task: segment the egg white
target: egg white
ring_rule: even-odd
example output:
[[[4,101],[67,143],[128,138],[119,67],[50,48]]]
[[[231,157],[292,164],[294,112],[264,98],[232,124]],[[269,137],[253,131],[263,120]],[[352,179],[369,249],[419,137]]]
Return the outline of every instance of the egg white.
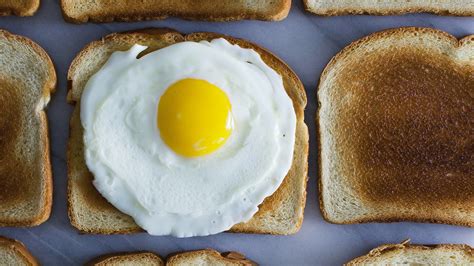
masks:
[[[296,117],[291,100],[285,92],[281,76],[263,62],[258,53],[229,43],[223,39],[217,39],[210,42],[183,42],[159,50],[137,59],[138,54],[147,48],[136,44],[129,51],[113,53],[105,65],[88,81],[81,99],[81,119],[84,129],[84,140],[86,164],[95,177],[94,185],[105,198],[121,211],[133,217],[137,224],[153,235],[171,235],[179,237],[200,236],[218,233],[229,229],[235,224],[249,220],[258,210],[258,205],[278,188],[291,167],[295,138]],[[157,106],[161,96],[171,84],[186,78],[204,79],[222,89],[227,95],[231,103],[234,122],[234,129],[228,141],[217,151],[207,156],[187,158],[174,153],[162,140],[157,125]]]

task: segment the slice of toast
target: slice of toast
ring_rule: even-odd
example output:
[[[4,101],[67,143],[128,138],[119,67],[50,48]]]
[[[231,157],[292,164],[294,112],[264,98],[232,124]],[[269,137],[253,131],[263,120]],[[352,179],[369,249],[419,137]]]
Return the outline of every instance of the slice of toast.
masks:
[[[39,265],[35,258],[34,258],[22,243],[16,240],[5,238],[0,236],[0,265],[15,265],[35,266]]]
[[[95,266],[101,266],[138,265],[150,265],[162,266],[166,265],[170,266],[199,265],[204,266],[208,265],[219,266],[247,266],[256,265],[255,263],[245,258],[242,254],[235,252],[220,253],[212,249],[207,249],[203,250],[200,250],[178,253],[169,257],[166,261],[162,260],[160,256],[150,252],[124,253],[113,254],[99,257],[88,263],[88,265]]]
[[[410,13],[414,13],[427,12],[442,15],[469,16],[474,16],[474,3],[470,0],[384,0],[304,0],[305,7],[307,11],[320,15],[332,16],[335,15],[361,14],[382,15],[392,15]]]
[[[179,0],[143,0],[138,4],[132,1],[126,0],[61,0],[61,6],[64,17],[68,22],[77,23],[84,23],[89,21],[96,22],[129,21],[135,21],[159,19],[163,19],[169,16],[173,16],[196,20],[219,21],[226,21],[246,19],[268,20],[275,21],[286,18],[291,7],[291,0],[266,0],[262,1],[252,0],[203,0],[199,1]]]
[[[474,264],[474,249],[467,245],[451,244],[429,245],[410,245],[407,240],[406,242],[399,244],[391,244],[383,245],[372,250],[366,255],[354,259],[344,265],[350,266],[363,265],[470,265]]]
[[[442,223],[474,227],[474,166],[472,158],[474,149],[474,101],[474,35],[459,40],[444,32],[428,28],[399,28],[373,34],[355,42],[344,49],[331,60],[321,75],[318,94],[319,104],[319,126],[320,204],[323,215],[329,222],[343,224],[351,223],[408,221]]]
[[[49,150],[49,144],[47,118],[44,110],[56,85],[56,74],[50,58],[42,48],[27,38],[12,34],[0,29],[0,61],[2,65],[0,72],[0,201],[0,226],[32,226],[37,225],[47,220],[51,212],[52,198],[52,177]]]
[[[76,106],[70,122],[70,137],[68,147],[68,208],[71,224],[82,232],[108,234],[138,232],[142,230],[136,225],[131,217],[120,212],[103,198],[92,184],[93,176],[88,170],[84,160],[83,129],[80,120],[80,106],[79,102],[85,85],[91,76],[98,71],[114,51],[127,50],[136,43],[149,46],[148,52],[159,49],[178,42],[191,41],[211,40],[215,38],[224,37],[231,42],[239,45],[244,48],[251,48],[258,52],[266,63],[282,75],[285,88],[293,102],[297,118],[296,140],[292,167],[278,190],[264,201],[259,207],[259,212],[248,222],[235,225],[231,232],[286,234],[291,234],[297,232],[301,226],[306,197],[308,146],[308,131],[304,121],[304,109],[306,105],[306,96],[303,85],[298,78],[288,66],[275,56],[266,50],[246,41],[211,33],[198,33],[183,35],[175,31],[167,29],[148,29],[135,32],[112,34],[99,41],[93,42],[80,52],[72,63],[68,75],[69,85],[68,101]]]
[[[119,266],[123,265],[132,266],[136,265],[137,266],[143,265],[152,266],[164,266],[165,264],[162,258],[158,255],[151,252],[136,252],[134,253],[122,253],[112,254],[101,256],[86,264],[86,265],[91,266]]]
[[[14,15],[21,16],[32,16],[38,9],[40,4],[40,0],[0,0],[0,16]]]

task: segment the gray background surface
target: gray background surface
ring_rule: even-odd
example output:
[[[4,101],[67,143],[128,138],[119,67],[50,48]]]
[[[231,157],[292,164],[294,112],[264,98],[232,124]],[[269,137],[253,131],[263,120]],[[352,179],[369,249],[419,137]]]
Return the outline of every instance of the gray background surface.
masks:
[[[48,108],[54,177],[54,203],[52,215],[46,223],[32,229],[12,228],[0,228],[0,235],[22,240],[43,265],[80,265],[99,255],[112,252],[147,250],[155,251],[164,256],[172,252],[211,247],[222,251],[233,250],[239,251],[263,265],[339,265],[383,243],[396,243],[410,237],[414,243],[465,243],[474,246],[474,229],[444,225],[406,223],[347,225],[332,225],[322,220],[317,201],[317,151],[314,121],[316,109],[315,90],[320,73],[331,57],[351,42],[375,31],[402,26],[422,26],[439,28],[459,37],[474,33],[474,18],[446,17],[425,14],[381,17],[371,16],[320,17],[304,12],[301,0],[295,0],[289,17],[284,21],[275,23],[252,21],[221,23],[197,22],[172,19],[135,23],[119,23],[74,25],[63,22],[59,6],[59,0],[43,0],[40,10],[34,17],[26,18],[9,17],[0,19],[0,28],[29,37],[38,43],[49,53],[55,64],[58,76],[58,88]],[[246,235],[225,233],[213,236],[184,239],[168,237],[154,237],[146,234],[105,236],[81,235],[69,224],[66,207],[66,145],[68,137],[68,123],[72,108],[66,102],[66,75],[69,64],[77,53],[88,43],[112,32],[136,29],[145,27],[170,27],[185,33],[197,31],[213,31],[247,39],[269,49],[288,63],[300,77],[306,88],[308,99],[306,118],[310,131],[310,165],[307,202],[304,223],[300,232],[291,236]]]

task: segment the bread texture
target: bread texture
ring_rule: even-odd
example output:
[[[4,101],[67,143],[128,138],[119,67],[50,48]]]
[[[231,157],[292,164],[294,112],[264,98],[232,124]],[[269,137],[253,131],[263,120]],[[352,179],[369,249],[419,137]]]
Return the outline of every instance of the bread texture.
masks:
[[[242,255],[236,252],[232,252],[220,253],[212,249],[206,249],[204,250],[200,250],[178,253],[169,257],[165,262],[159,255],[149,252],[125,253],[121,253],[102,256],[93,260],[93,261],[87,264],[91,266],[132,266],[136,265],[165,266],[163,265],[174,266],[188,265],[203,266],[209,265],[218,266],[247,266],[258,265],[247,259]]]
[[[246,19],[270,20],[274,21],[286,18],[291,7],[291,0],[203,0],[199,1],[177,0],[142,0],[138,5],[136,2],[127,0],[61,0],[61,6],[64,17],[68,22],[77,23],[84,23],[89,21],[96,22],[127,21],[135,21],[159,19],[163,19],[169,16],[173,16],[196,20],[219,21],[226,21]]]
[[[321,76],[318,92],[319,106],[318,116],[319,136],[320,205],[324,218],[333,223],[346,224],[350,223],[407,221],[441,223],[474,227],[474,166],[472,158],[474,149],[473,103],[474,83],[474,36],[468,36],[460,40],[444,32],[435,29],[411,27],[387,30],[373,34],[355,42],[345,48],[330,61]]]
[[[4,237],[0,237],[0,265],[7,265],[30,266],[37,266],[39,265],[35,258],[34,258],[22,243],[16,240],[10,239]]]
[[[56,85],[56,74],[50,58],[42,48],[27,38],[12,34],[0,29],[0,61],[2,65],[0,72],[0,209],[0,226],[32,226],[37,225],[47,220],[51,212],[52,198],[52,178],[49,149],[47,118],[44,110]]]
[[[21,16],[32,16],[38,9],[40,4],[40,0],[0,0],[0,16],[14,15]]]
[[[349,266],[364,265],[470,265],[474,264],[474,249],[467,245],[442,244],[438,245],[411,245],[406,242],[401,244],[393,244],[383,245],[372,250],[368,254],[352,260],[345,265]]]
[[[396,0],[304,0],[305,7],[307,11],[320,15],[332,16],[337,15],[360,14],[383,15],[392,15],[410,13],[414,13],[427,12],[442,15],[469,16],[474,16],[474,3],[470,0],[404,0],[400,1]]]
[[[138,252],[134,253],[120,253],[107,255],[99,257],[95,259],[87,264],[89,266],[138,266],[142,265],[153,266],[163,266],[166,264],[161,257],[151,252]]]
[[[258,52],[266,63],[282,75],[285,88],[293,103],[297,118],[296,140],[292,167],[278,190],[264,201],[259,207],[259,211],[249,222],[235,225],[231,232],[286,234],[291,234],[297,232],[302,224],[306,195],[308,147],[308,132],[307,127],[303,120],[306,103],[306,95],[303,86],[298,78],[288,66],[271,53],[257,46],[246,41],[211,33],[196,33],[184,35],[170,29],[147,29],[134,32],[112,34],[99,41],[93,42],[80,52],[72,63],[68,74],[69,86],[68,101],[76,106],[70,122],[70,137],[68,147],[68,203],[69,215],[72,225],[81,231],[87,233],[111,234],[120,233],[130,233],[142,231],[130,217],[120,212],[103,198],[92,184],[93,176],[88,170],[84,160],[83,129],[80,120],[79,102],[85,85],[91,76],[98,71],[114,51],[127,50],[136,43],[148,46],[147,53],[185,40],[192,41],[211,40],[215,38],[224,37],[232,43],[237,44],[244,48],[251,48]]]

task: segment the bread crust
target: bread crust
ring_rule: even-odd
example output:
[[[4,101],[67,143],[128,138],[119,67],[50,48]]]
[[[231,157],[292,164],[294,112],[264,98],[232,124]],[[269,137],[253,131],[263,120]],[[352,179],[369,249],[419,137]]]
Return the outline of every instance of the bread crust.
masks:
[[[400,222],[405,221],[422,222],[446,224],[458,225],[472,227],[474,226],[474,221],[465,218],[455,219],[449,215],[442,216],[433,214],[429,216],[423,215],[416,213],[405,213],[401,210],[395,214],[387,211],[384,215],[368,213],[365,217],[355,218],[348,218],[345,220],[335,220],[332,215],[328,213],[327,206],[324,199],[323,170],[323,164],[322,159],[324,155],[322,149],[322,137],[323,133],[321,129],[321,117],[322,113],[321,106],[321,102],[319,102],[318,112],[316,116],[316,126],[318,133],[318,155],[319,195],[320,210],[325,220],[331,223],[340,224],[369,223],[367,222]],[[474,35],[468,36],[459,40],[453,36],[445,32],[429,28],[405,27],[403,28],[391,29],[377,32],[356,41],[347,46],[331,59],[321,75],[318,87],[318,96],[323,86],[328,78],[329,74],[334,68],[335,64],[345,59],[346,55],[361,46],[380,39],[388,38],[392,36],[397,36],[402,39],[405,34],[428,34],[436,36],[441,40],[446,41],[450,43],[451,49],[455,50],[474,43]],[[468,59],[460,64],[465,64],[471,67],[474,66],[474,61]]]
[[[469,10],[469,9],[456,10],[446,9],[441,9],[430,6],[422,7],[417,7],[413,8],[409,7],[405,8],[388,8],[384,9],[380,7],[374,6],[370,8],[335,8],[321,9],[317,7],[313,7],[309,0],[304,0],[305,11],[322,16],[330,16],[353,15],[377,15],[381,16],[394,15],[399,15],[413,13],[425,13],[423,12],[432,13],[437,15],[452,16],[474,16],[474,9]]]
[[[104,255],[96,258],[86,264],[88,266],[109,266],[113,265],[117,263],[122,263],[135,261],[142,260],[149,260],[149,262],[157,265],[164,266],[165,264],[164,260],[157,254],[147,251],[142,251],[138,252],[122,252]]]
[[[236,252],[231,252],[219,253],[218,251],[211,249],[202,249],[204,250],[199,250],[183,252],[172,255],[167,257],[166,265],[172,266],[175,265],[184,265],[186,264],[191,265],[194,259],[206,257],[210,257],[217,261],[230,265],[253,266],[257,265],[256,263],[250,260],[246,259],[244,255]]]
[[[23,263],[27,265],[34,266],[39,266],[39,264],[37,261],[28,250],[23,243],[17,240],[11,239],[4,237],[0,236],[0,248],[3,248],[8,249],[16,253],[18,257],[19,260]]]
[[[49,218],[52,206],[52,191],[53,187],[52,182],[52,174],[50,158],[48,124],[46,114],[43,109],[45,108],[50,98],[50,94],[54,93],[56,86],[56,75],[53,63],[48,55],[40,46],[29,39],[21,36],[12,34],[4,30],[0,30],[0,36],[10,42],[28,47],[34,54],[35,58],[38,62],[37,65],[43,64],[48,69],[43,69],[47,76],[43,82],[42,87],[39,93],[40,99],[35,100],[37,104],[34,111],[36,114],[22,114],[28,116],[37,116],[38,121],[38,135],[34,138],[38,138],[39,146],[39,151],[32,148],[32,152],[37,153],[35,156],[39,165],[35,165],[34,175],[41,179],[42,187],[38,193],[41,195],[36,195],[36,192],[25,191],[14,195],[9,195],[10,199],[15,199],[12,201],[4,201],[3,204],[9,204],[2,207],[6,209],[9,206],[16,209],[18,208],[18,202],[26,201],[33,197],[38,198],[42,205],[35,212],[35,214],[26,218],[19,218],[16,216],[0,216],[0,226],[35,226],[41,224]],[[18,183],[7,185],[7,189],[20,188],[19,186],[27,186],[28,181],[22,180],[26,183]],[[13,132],[11,136],[3,136],[14,141],[18,132],[25,130],[34,130],[30,128],[21,128],[17,133]],[[18,126],[16,119],[8,122],[11,125],[10,128]],[[14,163],[8,160],[2,162],[4,167]],[[29,172],[32,169],[27,169],[25,165],[21,163],[22,170]],[[9,101],[14,101],[16,97],[22,97],[15,94]],[[19,90],[26,90],[26,88],[19,88]],[[17,114],[19,116],[23,115]],[[35,195],[30,194],[35,193]]]
[[[418,251],[433,250],[455,251],[460,251],[464,252],[474,260],[474,249],[468,245],[462,244],[447,244],[425,245],[409,244],[409,239],[399,244],[388,244],[382,245],[376,248],[371,250],[368,254],[358,257],[348,262],[343,265],[351,266],[362,265],[366,265],[369,260],[382,257],[395,251],[404,250],[414,250]]]
[[[40,0],[25,0],[21,1],[15,0],[0,0],[0,16],[7,16],[11,15],[22,16],[32,16],[38,9],[40,4]]]
[[[127,43],[120,49],[127,49],[133,44],[143,42],[150,44],[149,38],[165,39],[170,40],[166,46],[175,42],[208,40],[223,37],[232,43],[238,44],[242,47],[253,49],[259,53],[264,61],[279,72],[284,78],[285,87],[293,103],[297,117],[297,142],[295,148],[295,155],[292,168],[279,189],[259,206],[259,211],[251,221],[234,226],[231,232],[283,234],[291,234],[297,232],[302,224],[306,193],[308,146],[308,133],[304,118],[304,109],[306,105],[306,95],[303,85],[296,75],[285,63],[263,48],[245,41],[214,33],[194,33],[185,36],[171,29],[159,29],[153,28],[130,32],[107,35],[102,41],[93,42],[80,52],[71,65],[68,75],[69,84],[68,101],[72,104],[80,100],[83,84],[73,84],[77,81],[75,77],[89,53],[100,47],[109,43]],[[80,125],[78,107],[76,107],[70,125],[70,140],[68,146],[68,212],[72,225],[84,233],[115,234],[133,233],[142,231],[133,221],[130,217],[121,213],[100,196],[91,183],[92,176],[89,172],[86,183],[79,185],[72,178],[77,171],[76,157],[83,156],[80,152],[74,155],[72,151],[77,150],[74,133],[81,137],[83,132],[77,132],[76,124]],[[107,210],[108,215],[120,215],[123,224],[122,228],[105,227],[101,228],[85,227],[77,218],[78,206],[74,202],[76,193],[73,191],[81,186],[87,187],[89,204],[99,204],[102,210]],[[274,228],[266,227],[266,219],[276,219],[280,215],[279,221],[281,228]],[[284,210],[285,201],[295,205],[293,210]],[[87,169],[83,161],[80,171],[86,171],[82,168]],[[147,52],[160,48],[154,47]],[[284,211],[290,211],[285,215]]]
[[[231,21],[247,19],[277,21],[282,20],[287,17],[291,6],[291,0],[279,0],[266,3],[263,3],[264,7],[248,7],[251,5],[250,1],[229,1],[223,2],[212,0],[208,0],[200,1],[199,8],[195,5],[191,5],[187,1],[177,0],[173,1],[165,0],[161,0],[161,2],[146,0],[139,6],[132,6],[123,0],[115,1],[113,9],[109,0],[104,0],[96,1],[95,6],[89,7],[89,10],[81,12],[75,13],[73,9],[82,0],[61,0],[61,10],[66,21],[73,23],[100,22],[127,21],[159,20],[169,17],[178,17],[190,20],[221,21]],[[258,5],[258,2],[253,5]]]

